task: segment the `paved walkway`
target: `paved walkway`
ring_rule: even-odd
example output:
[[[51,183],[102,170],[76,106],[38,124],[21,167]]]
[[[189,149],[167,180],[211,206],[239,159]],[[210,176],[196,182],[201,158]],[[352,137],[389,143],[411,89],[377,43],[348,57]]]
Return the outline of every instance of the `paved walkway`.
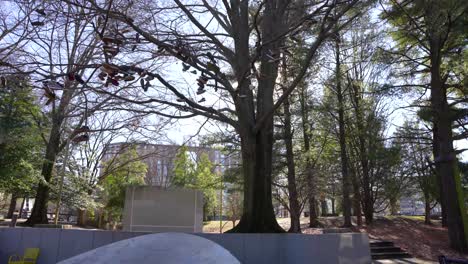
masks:
[[[403,259],[397,259],[389,260],[385,259],[381,260],[373,260],[372,264],[437,264],[438,262],[431,261],[427,261],[415,258],[407,258]]]

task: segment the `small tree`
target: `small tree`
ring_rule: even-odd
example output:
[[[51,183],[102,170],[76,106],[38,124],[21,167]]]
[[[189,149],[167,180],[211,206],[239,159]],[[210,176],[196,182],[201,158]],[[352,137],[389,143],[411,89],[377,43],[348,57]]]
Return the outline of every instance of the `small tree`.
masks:
[[[242,211],[242,195],[241,191],[231,190],[228,195],[226,201],[227,201],[225,213],[234,226],[236,225],[236,221],[240,219]]]
[[[193,175],[195,164],[191,160],[188,154],[188,149],[186,145],[181,146],[176,155],[174,163],[174,175],[172,179],[172,185],[177,186],[186,186],[192,183],[193,179]]]
[[[215,214],[218,203],[217,194],[216,190],[220,189],[220,178],[218,174],[213,171],[213,165],[210,160],[207,154],[203,153],[200,158],[197,164],[195,172],[195,176],[196,188],[202,191],[204,196],[204,215],[206,219],[206,215]]]
[[[102,184],[105,203],[105,208],[111,219],[116,219],[120,220],[124,205],[126,188],[130,186],[139,186],[144,185],[145,181],[144,180],[147,170],[146,164],[141,161],[138,161],[138,154],[134,148],[121,154],[114,160],[110,166],[114,166],[116,169],[110,169],[111,173],[103,180]]]
[[[206,220],[208,215],[215,213],[215,209],[217,205],[216,189],[220,189],[220,177],[214,172],[212,163],[206,153],[202,153],[196,165],[192,162],[188,154],[188,149],[186,146],[182,146],[179,150],[176,156],[174,170],[174,176],[171,183],[175,186],[188,188],[202,191],[204,198],[204,220]]]

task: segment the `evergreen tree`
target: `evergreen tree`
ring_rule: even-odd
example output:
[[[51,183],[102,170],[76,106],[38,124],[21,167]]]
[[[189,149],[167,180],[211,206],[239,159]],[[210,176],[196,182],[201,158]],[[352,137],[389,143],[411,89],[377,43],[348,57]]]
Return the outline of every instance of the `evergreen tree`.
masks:
[[[221,187],[220,175],[214,172],[214,167],[207,154],[202,152],[196,164],[190,159],[187,146],[182,146],[177,153],[174,163],[174,175],[171,183],[175,186],[198,190],[202,192],[204,197],[204,219],[206,220],[208,215],[216,213],[215,209],[217,206],[217,192]]]
[[[400,64],[406,67],[401,72],[406,75],[410,84],[418,85],[429,89],[430,93],[429,99],[433,126],[433,155],[440,186],[443,214],[446,215],[451,247],[462,252],[468,252],[468,222],[458,168],[458,164],[453,142],[456,137],[453,132],[453,125],[455,121],[464,122],[467,111],[454,111],[454,107],[466,101],[465,93],[463,89],[466,76],[466,67],[457,67],[466,55],[467,51],[466,41],[467,33],[466,29],[467,19],[466,12],[468,5],[467,1],[447,0],[413,0],[411,1],[390,1],[383,15],[390,22],[394,29],[392,32],[396,45],[390,53],[399,59]],[[455,96],[454,102],[449,101],[450,96]],[[413,83],[415,79],[419,83]],[[462,97],[457,99],[457,95]]]
[[[31,197],[34,193],[34,187],[40,178],[38,174],[43,150],[42,140],[40,136],[40,132],[35,119],[38,115],[39,109],[34,100],[29,83],[26,78],[9,77],[7,82],[8,86],[0,90],[0,190],[11,194],[10,208],[7,217],[11,217],[15,207],[17,198]]]

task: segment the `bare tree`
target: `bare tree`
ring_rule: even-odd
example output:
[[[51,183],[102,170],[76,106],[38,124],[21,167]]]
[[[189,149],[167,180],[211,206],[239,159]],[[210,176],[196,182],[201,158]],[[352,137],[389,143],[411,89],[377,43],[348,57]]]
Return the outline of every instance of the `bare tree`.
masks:
[[[336,28],[335,23],[357,5],[358,1],[266,1],[256,2],[244,1],[201,2],[195,1],[184,3],[178,0],[173,3],[111,2],[101,5],[94,1],[86,1],[93,6],[89,10],[98,12],[105,17],[120,21],[133,29],[132,37],[118,35],[119,31],[110,31],[106,32],[136,47],[145,45],[147,52],[147,62],[154,61],[172,63],[176,61],[182,62],[183,70],[198,75],[198,95],[207,92],[206,88],[214,88],[208,92],[214,97],[213,103],[208,95],[197,100],[192,89],[193,80],[185,84],[177,84],[160,68],[156,69],[144,64],[137,65],[123,61],[117,61],[109,72],[111,76],[124,72],[132,72],[140,76],[143,90],[149,90],[152,79],[156,79],[161,85],[151,90],[152,95],[143,100],[125,97],[112,93],[116,97],[137,104],[143,104],[155,113],[174,118],[189,118],[195,115],[201,115],[230,125],[235,128],[241,139],[242,158],[244,181],[243,215],[240,222],[233,230],[241,232],[283,232],[275,220],[271,199],[271,169],[273,134],[273,115],[303,78],[317,50],[325,39],[348,24],[359,12],[351,14]],[[314,36],[307,40],[307,51],[296,75],[280,97],[274,102],[273,92],[277,83],[279,57],[288,49],[282,45],[284,38],[294,39],[294,35],[312,28]],[[287,11],[293,8],[301,8],[307,10],[306,15],[288,23],[286,19]],[[70,1],[81,7],[81,2]],[[359,3],[365,5],[368,1]]]

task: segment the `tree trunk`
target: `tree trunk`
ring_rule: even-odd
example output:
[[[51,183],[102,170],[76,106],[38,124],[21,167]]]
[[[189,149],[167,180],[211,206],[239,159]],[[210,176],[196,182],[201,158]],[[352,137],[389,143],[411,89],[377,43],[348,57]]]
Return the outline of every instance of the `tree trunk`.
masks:
[[[362,172],[363,196],[364,213],[366,224],[367,225],[371,224],[373,220],[373,201],[370,185],[370,180],[368,158],[366,146],[366,132],[363,125],[364,122],[363,113],[361,106],[359,91],[359,86],[355,85],[352,85],[353,90],[354,108],[356,119],[356,123],[358,130],[359,152],[360,166],[361,164]]]
[[[239,84],[238,91],[244,98],[234,96],[239,125],[235,127],[240,136],[241,144],[242,165],[244,181],[243,213],[238,225],[228,232],[253,233],[271,233],[284,232],[277,222],[272,203],[272,197],[271,188],[273,136],[273,94],[278,74],[278,61],[271,61],[271,54],[280,54],[281,40],[279,36],[285,30],[284,19],[284,10],[279,10],[275,3],[271,1],[266,1],[262,18],[261,28],[263,43],[260,58],[260,65],[257,79],[258,91],[255,96],[250,88],[249,80],[245,78],[245,73],[250,72],[251,62],[248,56],[236,56],[235,74]],[[237,24],[233,24],[234,40],[237,54],[249,54],[249,31],[249,11],[247,1],[239,6],[240,11],[239,16],[241,17]],[[257,122],[261,120],[261,125]]]
[[[344,227],[352,227],[351,217],[351,213],[350,189],[350,181],[348,171],[348,160],[347,155],[346,136],[345,131],[344,108],[344,101],[342,89],[341,84],[341,76],[339,36],[337,36],[335,44],[336,54],[336,89],[338,101],[338,112],[339,137],[340,151],[341,161],[342,181],[343,203],[342,208],[343,206]]]
[[[53,102],[52,119],[52,126],[48,142],[46,148],[45,157],[42,166],[41,175],[46,182],[49,183],[52,177],[53,170],[57,156],[60,152],[61,134],[61,129],[63,122],[65,119],[65,115],[76,87],[70,87],[70,83],[66,80],[58,108],[55,107],[55,102]],[[30,216],[25,223],[26,224],[31,226],[35,224],[48,224],[47,213],[49,194],[49,187],[40,180],[38,187],[33,208]]]
[[[24,197],[23,196],[22,202],[20,206],[19,213],[19,218],[22,218],[23,214],[23,209],[25,204],[25,200],[28,198]]]
[[[16,208],[17,200],[18,198],[16,193],[12,193],[11,196],[9,208],[7,213],[6,218],[7,218],[11,219]]]
[[[334,198],[331,199],[332,211],[332,215],[336,215],[335,200]]]
[[[443,186],[442,179],[442,178],[438,172],[440,169],[438,168],[440,164],[436,163],[435,165],[436,169],[435,173],[438,184],[439,192],[439,203],[441,207],[442,226],[447,228],[447,216],[445,204],[444,193],[442,186]],[[437,142],[440,140],[438,140],[437,131],[437,125],[434,121],[433,124],[433,149],[432,147],[434,157],[438,157],[439,155],[438,146]]]
[[[398,211],[397,206],[397,199],[391,198],[390,201],[390,214],[393,215],[397,215]]]
[[[244,190],[243,213],[239,223],[233,229],[227,232],[250,233],[281,233],[285,231],[278,225],[272,204],[271,183],[271,177],[272,163],[271,159],[272,151],[272,135],[266,136],[263,128],[260,133],[255,137],[241,134],[241,141],[242,149],[241,149],[244,180]]]
[[[320,225],[318,218],[317,202],[314,194],[308,199],[309,211],[309,227],[316,228],[314,227],[319,227]]]
[[[431,208],[430,201],[427,196],[426,194],[425,197],[425,224],[430,225],[431,223],[431,218],[430,220],[431,212]]]
[[[316,189],[314,183],[314,176],[313,167],[311,159],[310,146],[310,135],[311,129],[309,123],[310,123],[308,110],[307,103],[307,88],[305,85],[301,85],[300,99],[301,109],[301,115],[302,125],[304,144],[304,153],[306,156],[306,162],[305,167],[306,171],[308,194],[309,216],[309,227],[319,227],[318,219],[318,215],[316,207]]]
[[[287,170],[288,168],[287,176],[288,182],[287,186],[289,195],[290,223],[290,228],[288,232],[297,233],[301,233],[300,220],[300,216],[301,212],[299,203],[298,199],[298,195],[296,183],[295,166],[293,149],[291,121],[290,103],[289,98],[285,100],[283,107],[284,111],[284,139],[286,148]]]
[[[33,208],[30,216],[26,222],[27,225],[42,224],[48,224],[47,212],[49,196],[49,187],[44,183],[40,180],[36,194]],[[52,129],[49,141],[47,146],[45,159],[42,166],[42,170],[41,174],[44,178],[46,182],[50,182],[52,175],[54,166],[58,152],[58,149],[60,141],[59,127],[57,127]],[[53,125],[54,128],[57,125]]]
[[[446,89],[441,78],[440,65],[441,61],[439,38],[431,40],[431,105],[434,116],[434,121],[437,135],[436,148],[439,154],[435,158],[437,172],[440,176],[442,181],[442,193],[443,201],[447,215],[447,225],[451,247],[457,251],[464,252],[468,252],[468,221],[466,214],[463,196],[458,169],[457,159],[453,148],[452,127],[452,119],[446,95]]]
[[[362,225],[362,221],[361,202],[361,197],[359,185],[359,181],[356,173],[352,173],[353,194],[354,194],[353,200],[354,208],[354,214],[356,217],[357,221],[357,225],[360,226]]]
[[[277,223],[272,203],[272,181],[271,177],[272,173],[273,126],[273,117],[269,117],[259,129],[254,129],[256,123],[253,108],[253,104],[239,104],[238,109],[240,126],[236,127],[241,139],[242,169],[244,178],[243,185],[244,196],[243,203],[242,215],[238,224],[228,232],[251,233],[272,233],[285,232]],[[272,109],[273,103],[273,89],[276,76],[264,74],[273,78],[270,83],[264,83],[266,79],[271,78],[264,78],[259,84],[259,90],[257,106],[257,115],[262,116],[262,114]],[[261,64],[261,72],[276,72],[268,68],[272,65]],[[244,92],[252,94],[248,86]]]
[[[326,200],[322,200],[321,202],[320,200],[321,206],[321,215],[324,216],[328,214],[328,210]]]

